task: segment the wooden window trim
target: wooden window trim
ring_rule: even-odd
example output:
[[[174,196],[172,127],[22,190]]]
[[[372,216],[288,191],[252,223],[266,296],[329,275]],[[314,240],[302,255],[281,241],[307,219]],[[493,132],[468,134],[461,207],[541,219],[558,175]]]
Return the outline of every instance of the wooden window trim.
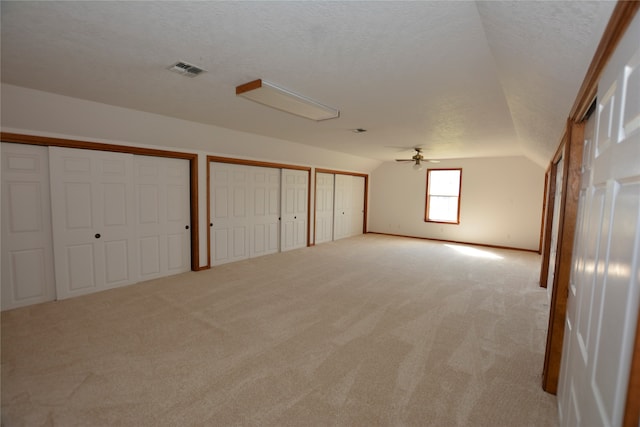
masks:
[[[456,225],[460,225],[461,200],[462,178],[462,168],[428,168],[426,176],[426,189],[425,204],[424,221],[428,223],[451,224]],[[442,221],[430,220],[428,216],[429,208],[429,201],[430,197],[429,188],[429,179],[431,171],[459,171],[460,177],[459,181],[457,211],[457,216],[455,221]]]

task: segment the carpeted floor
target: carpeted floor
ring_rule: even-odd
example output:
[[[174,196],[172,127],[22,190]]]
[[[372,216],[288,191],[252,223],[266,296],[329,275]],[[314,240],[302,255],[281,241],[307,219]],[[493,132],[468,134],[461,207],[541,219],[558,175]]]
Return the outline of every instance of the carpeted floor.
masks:
[[[548,310],[545,290],[537,286],[540,258],[532,253],[441,244],[427,241],[370,234],[304,249],[253,259],[77,298],[2,312],[2,419],[5,426],[508,426],[553,426],[557,424],[556,399],[540,389]]]

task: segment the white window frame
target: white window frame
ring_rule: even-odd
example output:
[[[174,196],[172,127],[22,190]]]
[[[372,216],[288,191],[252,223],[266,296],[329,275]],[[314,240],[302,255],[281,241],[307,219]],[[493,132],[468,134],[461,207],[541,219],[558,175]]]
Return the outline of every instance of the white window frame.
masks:
[[[427,169],[427,178],[425,212],[425,222],[453,224],[460,224],[461,188],[462,190],[462,168],[449,168],[445,169]],[[432,193],[432,187],[439,187],[441,186],[432,185],[434,180],[443,178],[443,174],[438,177],[438,172],[443,172],[458,171],[458,183],[457,194],[442,194]],[[436,214],[432,212],[434,206],[436,205],[435,198],[439,198],[441,200],[444,198],[448,198],[455,202],[456,206],[456,213],[445,218],[438,218]]]

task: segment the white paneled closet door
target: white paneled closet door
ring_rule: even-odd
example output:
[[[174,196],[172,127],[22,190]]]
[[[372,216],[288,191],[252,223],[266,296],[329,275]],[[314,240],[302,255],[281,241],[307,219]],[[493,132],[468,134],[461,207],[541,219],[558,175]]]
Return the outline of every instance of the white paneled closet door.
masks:
[[[350,236],[351,222],[352,193],[351,184],[351,176],[347,175],[337,174],[335,177],[335,192],[334,215],[334,240],[345,238]]]
[[[334,240],[350,237],[355,235],[362,234],[363,230],[364,216],[364,177],[340,174],[335,174],[335,197],[334,220]]]
[[[189,196],[190,176],[189,161],[182,159],[142,156],[134,156],[135,176],[136,245],[139,253],[139,259],[137,277],[138,281],[151,279],[189,271],[191,262],[190,245],[190,207]]]
[[[250,254],[250,243],[251,225],[249,219],[248,195],[251,179],[249,166],[212,162],[210,176],[212,193],[210,210],[211,214],[211,261],[213,266],[249,258]]]
[[[251,223],[250,244],[250,257],[260,256],[278,252],[280,239],[280,170],[275,168],[257,167],[251,167],[250,174],[250,185],[249,194],[251,195],[250,206],[252,214],[250,219]]]
[[[581,425],[618,426],[622,424],[637,321],[640,305],[640,138],[640,18],[637,14],[604,71],[598,86],[597,119],[594,143],[585,147],[588,152],[583,176],[579,223],[576,234],[576,245],[579,249],[574,256],[569,295],[559,390],[559,402],[561,426]]]
[[[316,215],[315,244],[327,242],[333,240],[334,192],[334,174],[322,173],[316,173]]]
[[[2,310],[14,308],[54,300],[56,296],[53,261],[53,247],[50,208],[48,152],[46,147],[6,143],[2,143],[2,248],[1,252],[2,262]]]
[[[299,248],[306,247],[307,243],[308,192],[308,172],[299,170],[282,169],[281,189],[282,193],[281,208],[281,245],[280,250],[285,251]]]
[[[135,247],[133,155],[118,153],[50,147],[49,151],[55,269],[57,296],[61,299],[134,283],[138,266],[138,254]]]
[[[352,176],[352,191],[351,195],[352,201],[350,235],[353,236],[362,234],[364,229],[364,213],[365,191],[365,178],[360,176]]]

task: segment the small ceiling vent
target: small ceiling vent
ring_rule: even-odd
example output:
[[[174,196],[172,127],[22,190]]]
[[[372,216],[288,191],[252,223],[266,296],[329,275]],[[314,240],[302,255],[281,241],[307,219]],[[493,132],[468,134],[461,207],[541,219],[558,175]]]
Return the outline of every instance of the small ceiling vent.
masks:
[[[180,61],[168,68],[169,70],[188,77],[195,77],[206,71],[206,70],[192,64],[186,62]]]

